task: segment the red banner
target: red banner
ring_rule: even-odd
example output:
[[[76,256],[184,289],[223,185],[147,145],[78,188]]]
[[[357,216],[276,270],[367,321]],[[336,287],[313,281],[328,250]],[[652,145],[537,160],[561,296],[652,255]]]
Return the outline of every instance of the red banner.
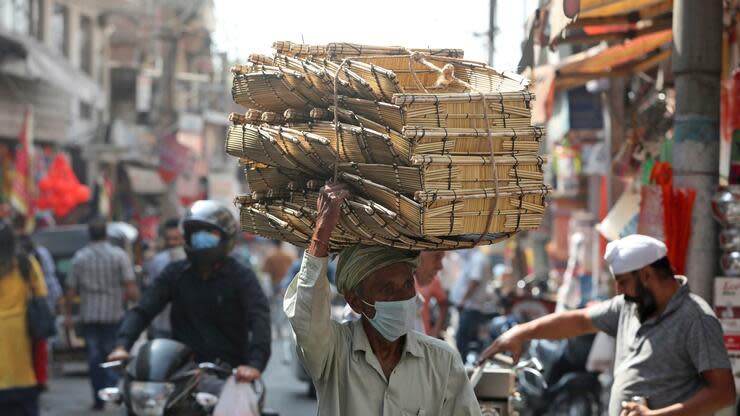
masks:
[[[18,138],[18,147],[16,151],[14,171],[10,195],[10,202],[14,209],[29,220],[26,224],[27,228],[33,226],[33,207],[31,202],[33,197],[33,179],[31,170],[32,162],[31,150],[32,146],[33,118],[33,112],[30,107],[25,110],[23,123]]]

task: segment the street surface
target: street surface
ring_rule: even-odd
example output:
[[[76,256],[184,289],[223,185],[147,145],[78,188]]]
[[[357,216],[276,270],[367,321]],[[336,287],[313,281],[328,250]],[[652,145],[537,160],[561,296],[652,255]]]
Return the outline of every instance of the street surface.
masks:
[[[86,367],[83,363],[78,364],[65,366],[65,375],[51,380],[49,384],[49,391],[43,394],[41,402],[41,415],[46,416],[89,416],[120,415],[120,410],[114,406],[110,406],[103,412],[93,412],[89,410],[92,402],[89,380],[83,372]],[[267,407],[278,411],[281,416],[302,416],[315,415],[317,411],[316,401],[307,397],[307,385],[295,378],[292,368],[282,362],[277,343],[273,347],[273,356],[264,375],[267,388]]]

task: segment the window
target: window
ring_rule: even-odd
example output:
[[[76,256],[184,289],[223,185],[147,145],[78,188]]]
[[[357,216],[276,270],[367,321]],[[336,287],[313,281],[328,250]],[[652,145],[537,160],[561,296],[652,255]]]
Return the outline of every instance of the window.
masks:
[[[92,75],[93,45],[92,47],[93,38],[92,29],[93,29],[91,17],[82,16],[80,20],[79,35],[78,34],[80,57],[80,66],[83,71],[89,75]]]
[[[57,50],[61,52],[66,56],[69,56],[69,37],[68,10],[65,5],[57,4],[55,2],[52,12],[50,25],[51,33],[50,32],[52,46]]]
[[[31,34],[31,0],[5,0],[0,2],[0,26],[6,30],[12,32],[26,35]]]
[[[83,101],[79,101],[79,118],[85,120],[91,120],[93,115],[93,110],[92,106],[88,104]]]

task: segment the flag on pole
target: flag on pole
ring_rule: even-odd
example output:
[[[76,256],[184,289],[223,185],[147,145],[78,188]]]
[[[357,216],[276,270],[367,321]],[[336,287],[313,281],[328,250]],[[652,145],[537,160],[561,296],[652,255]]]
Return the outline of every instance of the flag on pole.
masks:
[[[28,106],[24,114],[24,120],[18,138],[18,146],[16,151],[14,171],[10,194],[10,202],[12,207],[21,215],[26,218],[26,231],[31,231],[34,226],[33,198],[34,184],[32,169],[33,125],[33,110],[31,106]]]

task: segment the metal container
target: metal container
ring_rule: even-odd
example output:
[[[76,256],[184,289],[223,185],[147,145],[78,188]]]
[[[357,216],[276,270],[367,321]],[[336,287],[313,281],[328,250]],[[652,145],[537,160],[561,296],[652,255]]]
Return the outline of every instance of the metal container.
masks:
[[[712,212],[716,220],[726,226],[737,224],[740,224],[740,186],[734,185],[719,190],[714,196],[711,201]]]
[[[513,371],[509,369],[492,366],[488,366],[484,369],[480,380],[477,384],[474,389],[476,396],[479,400],[497,400],[508,401],[509,395],[513,392],[515,384],[515,379]],[[473,369],[468,369],[468,376],[472,375]]]
[[[725,276],[740,276],[740,252],[736,251],[727,252],[722,255],[720,259],[720,266],[723,271]]]
[[[740,251],[740,228],[736,227],[731,227],[723,229],[720,233],[719,238],[720,248],[724,251],[728,252],[735,251]]]

